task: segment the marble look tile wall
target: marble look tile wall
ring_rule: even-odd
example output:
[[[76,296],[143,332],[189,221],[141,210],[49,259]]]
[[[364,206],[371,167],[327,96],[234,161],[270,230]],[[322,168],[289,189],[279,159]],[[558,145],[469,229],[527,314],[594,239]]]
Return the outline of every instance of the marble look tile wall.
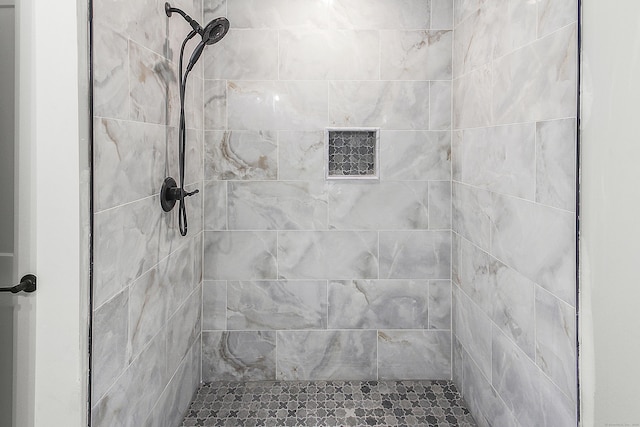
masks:
[[[479,426],[577,426],[576,291],[576,187],[577,1],[455,0],[453,62],[452,218],[453,224],[452,278],[453,286],[453,378]]]
[[[159,205],[159,192],[165,176],[178,176],[178,55],[180,44],[191,27],[178,17],[167,19],[162,2],[146,1],[95,0],[93,4],[94,136],[94,229],[92,365],[92,426],[175,426],[180,422],[201,379],[202,242],[204,87],[202,67],[196,66],[188,84],[186,97],[187,123],[187,164],[186,181],[189,190],[200,189],[201,193],[188,199],[189,234],[185,239],[179,235],[176,211],[164,214]],[[171,2],[198,20],[202,18],[202,0],[179,0]],[[188,53],[195,45],[195,38],[186,49]],[[215,105],[216,99],[209,95],[209,104]]]
[[[218,49],[205,50],[204,93],[204,195],[203,380],[318,379],[448,379],[451,375],[451,125],[453,18],[453,0],[204,0],[205,20],[225,14],[231,22],[231,30]],[[380,181],[325,181],[324,129],[328,127],[380,127]],[[552,198],[563,190],[549,189]]]

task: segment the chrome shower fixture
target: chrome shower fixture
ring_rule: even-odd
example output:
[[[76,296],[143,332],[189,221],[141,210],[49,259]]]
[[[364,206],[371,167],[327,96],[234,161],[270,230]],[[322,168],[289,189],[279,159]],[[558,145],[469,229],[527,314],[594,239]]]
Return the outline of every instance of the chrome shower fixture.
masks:
[[[170,212],[179,200],[179,224],[181,236],[187,236],[187,217],[184,199],[199,192],[197,189],[191,192],[186,192],[184,188],[186,141],[186,123],[184,106],[187,78],[200,57],[206,46],[214,44],[221,40],[227,33],[229,29],[229,21],[222,16],[211,21],[203,28],[200,24],[179,8],[174,8],[167,2],[164,6],[167,17],[171,17],[174,12],[179,14],[192,26],[192,31],[187,35],[182,44],[179,59],[180,110],[179,133],[179,169],[180,187],[172,177],[165,178],[160,195],[162,209],[166,212]],[[183,58],[185,46],[197,34],[201,35],[201,40],[192,53],[183,76]]]

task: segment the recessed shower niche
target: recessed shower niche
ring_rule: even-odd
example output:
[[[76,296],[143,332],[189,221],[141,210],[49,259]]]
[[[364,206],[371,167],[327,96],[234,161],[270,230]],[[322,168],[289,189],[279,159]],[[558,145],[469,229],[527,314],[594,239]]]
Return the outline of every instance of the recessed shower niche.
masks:
[[[325,130],[326,158],[326,179],[379,179],[378,159],[379,149],[379,128],[329,128]]]

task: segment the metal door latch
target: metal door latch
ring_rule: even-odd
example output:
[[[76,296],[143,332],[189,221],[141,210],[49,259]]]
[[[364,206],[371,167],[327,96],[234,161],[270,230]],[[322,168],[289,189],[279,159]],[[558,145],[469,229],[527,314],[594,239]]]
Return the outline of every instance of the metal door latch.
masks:
[[[35,292],[36,288],[37,279],[35,275],[31,274],[27,274],[21,278],[20,283],[12,287],[8,287],[0,288],[0,292],[5,292],[18,293],[23,291],[28,293]]]

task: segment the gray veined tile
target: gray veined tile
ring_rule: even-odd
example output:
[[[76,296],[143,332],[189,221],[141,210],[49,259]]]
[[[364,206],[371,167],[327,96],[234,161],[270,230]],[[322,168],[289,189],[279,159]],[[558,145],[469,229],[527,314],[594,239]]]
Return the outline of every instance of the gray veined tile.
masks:
[[[488,191],[472,187],[454,182],[452,190],[452,227],[454,231],[481,248],[488,251],[490,247],[490,236],[492,221],[492,202],[491,193]]]
[[[492,356],[492,324],[490,318],[478,307],[458,288],[454,286],[453,313],[453,331],[467,353],[471,355],[485,377],[491,378]]]
[[[92,349],[92,361],[94,368],[92,372],[92,390],[95,403],[101,398],[124,370],[129,361],[128,356],[129,300],[128,291],[125,290],[97,309],[93,314]]]
[[[452,190],[451,181],[431,181],[429,184],[429,197],[428,201],[429,211],[429,229],[433,230],[446,229],[450,229],[452,225]]]
[[[387,131],[383,130],[380,134],[380,164],[382,181],[391,180],[449,180],[451,176],[451,133],[444,131]]]
[[[350,280],[348,281],[330,281],[328,295],[329,304],[328,311],[329,320],[328,327],[332,329],[420,329],[428,327],[429,290],[429,282],[425,280]]]
[[[227,296],[228,330],[271,330],[294,329],[322,329],[327,327],[327,281],[229,281]]]
[[[243,81],[237,80],[228,82],[227,94],[228,98],[228,125],[229,129],[254,130],[314,130],[325,127],[327,123],[328,100],[327,81]]]
[[[378,334],[378,371],[380,379],[451,379],[451,331],[414,331],[380,330]]]
[[[101,118],[94,120],[94,169],[95,177],[94,196],[96,212],[150,196],[159,191],[165,176],[167,165],[167,146],[174,141],[169,139],[171,135],[164,126]]]
[[[324,140],[325,136],[323,131],[278,131],[278,177],[282,180],[304,180],[311,181],[324,179]]]
[[[357,278],[366,279],[378,277],[378,237],[376,232],[372,231],[280,231],[278,235],[278,272],[281,279],[352,279]]]
[[[278,348],[277,379],[282,380],[313,380],[352,379],[371,380],[376,379],[376,331],[370,330],[362,331],[278,331]]]
[[[576,117],[577,45],[577,24],[572,24],[550,35],[500,58],[493,62],[493,95],[492,108],[496,123],[509,123],[570,117]]]
[[[434,81],[430,82],[430,113],[429,130],[450,130],[452,123],[452,92],[453,86],[451,80],[446,80],[444,81]]]
[[[328,3],[324,0],[297,0],[293,2],[288,0],[233,0],[228,3],[227,9],[229,18],[236,28],[263,28],[286,29],[300,28],[301,29],[326,28],[328,24]]]
[[[380,32],[371,30],[292,30],[279,32],[279,78],[285,80],[371,80],[379,78],[380,62]]]
[[[428,29],[430,25],[430,3],[423,0],[334,0],[329,6],[329,22],[330,28],[387,29]]]
[[[453,84],[453,129],[460,129],[487,126],[493,123],[494,113],[492,107],[492,86],[494,70],[489,66],[481,66],[475,70],[461,77],[454,79]]]
[[[494,329],[493,338],[492,384],[522,426],[560,426],[564,427],[575,426],[577,422],[575,404],[558,389],[535,365],[532,360],[522,353],[508,338],[498,331]]]
[[[150,344],[117,380],[104,397],[95,403],[92,409],[92,424],[97,427],[109,427],[115,425],[129,427],[135,427],[143,424],[163,390],[168,378],[166,371],[165,335],[162,331],[154,338]]]
[[[149,342],[159,331],[166,324],[167,306],[169,298],[167,286],[156,267],[151,270],[134,282],[130,287],[129,306],[129,315],[130,322],[128,334],[129,362],[136,358]],[[99,371],[100,365],[95,365]]]
[[[428,201],[428,182],[405,182],[345,183],[333,182],[328,186],[329,200],[329,224],[331,228],[347,230],[362,229],[427,229],[429,216]]]
[[[159,198],[153,197],[139,200],[135,202],[95,214],[94,219],[94,234],[96,242],[94,250],[94,306],[99,306],[157,263],[159,248],[159,231],[164,228],[159,207]]]
[[[266,231],[238,231],[228,232],[223,231],[219,232],[205,232],[204,241],[205,248],[204,267],[204,280],[253,280],[276,279],[277,273],[276,257],[277,243],[276,232]]]
[[[203,305],[202,314],[203,320],[202,327],[203,331],[214,330],[223,330],[227,329],[227,281],[203,281]]]
[[[429,283],[429,295],[428,306],[429,318],[428,327],[431,329],[451,330],[452,314],[452,284],[450,280],[431,280]]]
[[[431,22],[430,29],[453,29],[454,0],[431,0]]]
[[[461,148],[461,174],[460,181],[490,191],[511,195],[534,201],[536,182],[536,139],[535,124],[520,124],[513,125],[464,130]]]
[[[518,422],[514,417],[510,410],[503,401],[501,397],[492,386],[489,380],[485,377],[472,359],[465,353],[464,358],[463,374],[464,376],[464,384],[462,388],[469,409],[479,426],[488,427],[510,427],[517,426]]]
[[[248,29],[236,30],[233,26],[221,41],[205,51],[203,56],[205,73],[205,78],[212,79],[257,80],[276,80],[278,76],[278,32],[274,30],[254,29]]]
[[[203,186],[204,208],[204,230],[225,230],[228,228],[227,223],[227,181],[206,181]]]
[[[179,95],[176,72],[173,65],[164,58],[130,41],[129,46],[130,99],[130,119],[149,123],[164,124],[177,124],[179,108]]]
[[[247,381],[276,380],[276,331],[215,331],[213,332],[203,332],[202,337],[202,377],[204,382],[219,381]]]
[[[536,287],[535,299],[536,303],[536,363],[551,379],[573,402],[577,402],[577,389],[576,314],[575,309],[547,292]]]
[[[195,279],[194,262],[194,246],[195,242],[192,240],[179,248],[158,264],[157,269],[163,283],[167,288],[168,292],[167,317],[172,316],[187,299],[192,293],[195,287],[201,281]]]
[[[201,332],[201,321],[202,295],[200,287],[194,291],[184,303],[167,322],[167,371],[170,376],[176,370],[185,356],[187,356],[189,350],[199,337]]]
[[[552,32],[578,20],[578,2],[574,0],[541,0],[538,4],[538,39]]]
[[[447,231],[381,231],[380,236],[380,277],[387,279],[449,279],[451,274],[451,233]]]
[[[494,195],[494,211],[491,232],[491,248],[496,257],[523,275],[559,297],[571,305],[575,307],[575,270],[575,219],[574,214],[515,198]],[[548,242],[554,242],[551,246]]]
[[[452,71],[452,48],[453,32],[448,30],[406,31],[383,31],[380,44],[381,54],[381,63],[380,78],[386,80],[444,80],[451,79]]]
[[[536,201],[540,203],[575,212],[576,206],[576,154],[577,150],[576,129],[576,119],[571,119],[537,122],[536,127]]]
[[[243,230],[260,229],[258,230],[327,229],[327,194],[325,182],[275,181],[273,182],[230,182],[228,189],[228,208],[229,228]]]
[[[277,176],[277,133],[269,131],[212,131],[205,133],[205,160],[204,171],[205,179],[228,180],[275,180]]]
[[[93,101],[94,115],[98,117],[105,117],[121,119],[129,119],[129,114],[128,43],[126,38],[119,34],[112,31],[99,22],[94,23],[93,38],[93,88],[94,92]]]
[[[204,109],[203,126],[205,130],[221,130],[226,129],[227,123],[227,84],[226,80],[204,80],[203,109]]]
[[[337,126],[363,126],[378,127],[391,130],[427,130],[429,126],[429,81],[330,81],[329,86],[329,124]]]

